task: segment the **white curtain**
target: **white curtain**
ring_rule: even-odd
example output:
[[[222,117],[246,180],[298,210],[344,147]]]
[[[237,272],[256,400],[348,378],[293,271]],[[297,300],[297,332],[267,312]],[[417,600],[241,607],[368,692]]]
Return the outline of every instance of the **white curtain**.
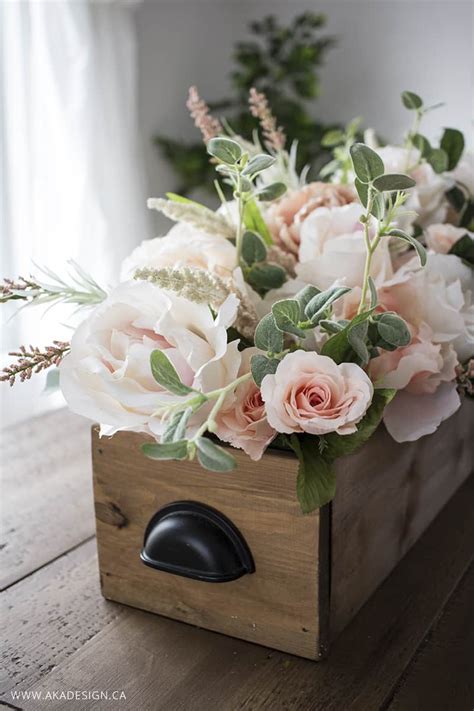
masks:
[[[0,276],[28,275],[32,270],[32,261],[50,266],[61,273],[68,259],[73,258],[89,271],[99,283],[106,285],[116,280],[121,260],[148,232],[147,215],[137,121],[135,3],[115,1],[111,2],[3,0],[0,4],[0,36],[1,44],[0,95],[2,107],[1,263]],[[64,315],[54,310],[41,319],[37,309],[26,310],[5,324],[12,312],[8,307],[2,315],[2,363],[6,352],[23,342],[45,345],[55,338],[68,336],[57,324]],[[23,416],[21,400],[41,385],[31,383],[16,386],[14,399],[6,397],[2,386],[3,404],[8,400]]]

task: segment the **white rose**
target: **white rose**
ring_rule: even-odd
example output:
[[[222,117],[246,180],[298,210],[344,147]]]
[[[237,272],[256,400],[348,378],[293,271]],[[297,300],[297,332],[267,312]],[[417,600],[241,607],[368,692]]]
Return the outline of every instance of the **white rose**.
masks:
[[[121,282],[132,278],[135,271],[140,268],[170,268],[193,267],[213,272],[222,277],[231,276],[232,272],[236,265],[236,251],[234,245],[223,237],[216,235],[210,235],[184,223],[177,223],[166,236],[144,241],[124,260],[121,271]]]
[[[344,283],[352,287],[362,285],[366,255],[366,251],[362,226],[359,220],[362,209],[360,204],[354,203],[339,207],[329,208],[317,208],[304,221],[301,228],[301,242],[299,252],[300,263],[295,266],[298,278],[321,289],[326,289],[336,282]],[[393,275],[387,240],[383,240],[376,251],[372,263],[371,275],[376,283],[382,283]]]
[[[164,350],[176,369],[184,383],[204,392],[223,387],[236,378],[241,359],[237,341],[228,344],[226,330],[235,321],[239,300],[233,295],[228,296],[214,320],[207,305],[192,303],[172,293],[165,292],[151,283],[139,281],[121,283],[76,331],[71,342],[71,350],[60,365],[60,384],[69,406],[74,412],[101,423],[101,433],[110,435],[119,430],[145,431],[159,437],[165,427],[159,418],[153,415],[159,405],[178,398],[167,392],[153,379],[150,366],[150,354],[154,349]],[[200,419],[201,410],[194,417]]]
[[[474,196],[474,151],[465,151],[463,154],[455,169],[449,174],[453,179],[455,181],[463,185],[469,192],[470,196]]]
[[[450,224],[433,224],[426,228],[425,233],[426,245],[435,252],[441,254],[447,254],[457,241],[465,235],[467,235],[474,240],[474,233],[469,231],[464,228],[456,227]]]

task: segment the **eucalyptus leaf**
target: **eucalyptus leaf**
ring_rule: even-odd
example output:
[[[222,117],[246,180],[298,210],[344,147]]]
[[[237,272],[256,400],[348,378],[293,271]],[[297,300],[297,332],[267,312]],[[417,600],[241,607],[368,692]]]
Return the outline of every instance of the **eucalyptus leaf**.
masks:
[[[398,347],[407,346],[411,340],[411,334],[404,320],[395,313],[385,312],[378,317],[376,321],[378,331],[380,338],[387,343]]]
[[[331,304],[352,290],[350,289],[352,288],[336,286],[328,289],[315,295],[306,306],[304,310],[305,316],[312,321],[313,324],[317,324]]]
[[[179,396],[183,396],[193,392],[193,389],[184,384],[181,380],[176,370],[164,351],[154,350],[150,356],[150,360],[151,370],[154,378],[163,388],[172,393]]]
[[[156,460],[183,460],[187,458],[187,448],[188,444],[186,440],[179,440],[165,443],[146,443],[141,446],[142,453],[148,458]]]
[[[373,311],[377,305],[378,301],[378,296],[376,287],[373,279],[370,275],[368,278],[368,282],[371,299],[370,307]]]
[[[378,154],[366,145],[362,143],[354,143],[350,148],[350,152],[353,164],[354,170],[358,179],[363,183],[369,183],[384,173],[384,165],[382,160]]]
[[[429,163],[432,167],[435,172],[439,174],[447,170],[449,161],[448,155],[443,149],[439,148],[440,149],[433,149],[429,155],[427,159]]]
[[[368,327],[368,321],[365,320],[349,328],[347,334],[347,339],[353,350],[360,360],[362,365],[366,365],[369,360],[369,353],[366,342]]]
[[[301,308],[301,312],[303,312],[310,300],[315,296],[320,293],[320,289],[312,285],[307,285],[297,293],[294,298],[299,302]]]
[[[254,339],[256,347],[264,351],[274,353],[279,353],[283,350],[284,340],[283,333],[277,328],[273,314],[269,313],[262,318],[256,328]]]
[[[221,137],[214,137],[216,138],[211,138],[207,145],[207,150],[210,155],[229,165],[235,165],[242,155],[242,150],[239,144],[235,141],[229,138]]]
[[[249,160],[249,161],[242,172],[243,175],[255,175],[267,169],[272,166],[275,162],[275,158],[267,154],[258,154]]]
[[[255,289],[265,291],[279,288],[284,284],[287,278],[287,272],[281,266],[268,263],[264,263],[262,264],[254,264],[245,274],[247,282],[251,284]]]
[[[441,139],[440,148],[446,153],[448,160],[447,169],[450,171],[454,169],[458,163],[463,153],[465,143],[463,133],[456,129],[446,128]]]
[[[247,231],[243,233],[242,242],[242,256],[245,262],[250,266],[251,266],[255,263],[261,262],[265,260],[267,255],[267,250],[265,244],[259,235],[251,231]]]
[[[222,447],[218,446],[207,437],[198,437],[196,441],[198,460],[203,467],[214,472],[226,472],[231,471],[236,468],[236,460],[231,454]]]
[[[253,380],[259,388],[263,380],[266,375],[275,373],[280,361],[273,358],[269,358],[260,354],[256,354],[251,357],[251,369]]]
[[[422,157],[427,158],[431,152],[432,148],[428,139],[422,134],[416,133],[411,138],[413,145],[419,150]]]
[[[396,237],[407,242],[414,247],[417,253],[421,264],[423,267],[426,263],[427,256],[426,251],[423,245],[414,237],[400,229],[392,229],[387,236]]]
[[[298,326],[301,319],[301,307],[299,302],[295,299],[287,299],[276,302],[272,307],[272,312],[277,326],[281,331],[291,333],[300,337],[305,337],[307,333]]]
[[[260,201],[271,201],[275,200],[280,197],[286,192],[287,188],[285,184],[281,182],[276,182],[265,186],[256,192],[255,195]]]
[[[408,176],[403,174],[384,174],[374,180],[373,186],[381,192],[392,192],[410,189],[416,185],[415,180]]]
[[[358,178],[355,178],[354,184],[360,200],[363,206],[367,208],[368,200],[368,186],[366,183],[362,183]]]
[[[407,91],[403,91],[401,95],[402,102],[405,107],[410,110],[416,110],[420,109],[423,105],[423,101],[418,95],[413,92]]]
[[[385,199],[382,193],[376,193],[373,198],[371,209],[371,214],[378,220],[382,220],[385,214]]]
[[[343,330],[346,324],[345,322],[340,322],[329,320],[324,319],[319,322],[319,326],[324,330],[329,333],[334,334],[338,333]]]

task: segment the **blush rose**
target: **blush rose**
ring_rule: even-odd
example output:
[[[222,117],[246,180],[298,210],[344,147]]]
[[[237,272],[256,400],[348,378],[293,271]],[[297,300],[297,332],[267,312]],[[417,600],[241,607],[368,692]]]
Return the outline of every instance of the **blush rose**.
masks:
[[[334,431],[340,435],[348,435],[357,431],[357,424],[364,416],[371,403],[373,395],[373,386],[368,376],[360,367],[352,363],[343,363],[338,365],[330,358],[313,352],[297,351],[286,356],[273,375],[266,375],[262,382],[261,391],[269,423],[279,432],[288,434],[305,432],[315,435],[324,435]]]

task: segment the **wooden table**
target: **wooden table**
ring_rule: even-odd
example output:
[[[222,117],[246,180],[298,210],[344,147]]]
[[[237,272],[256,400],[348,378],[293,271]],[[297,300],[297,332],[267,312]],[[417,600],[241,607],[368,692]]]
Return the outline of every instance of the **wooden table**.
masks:
[[[89,424],[65,411],[59,411],[4,431],[2,451],[2,514],[1,567],[3,647],[0,704],[2,708],[36,709],[187,710],[267,709],[314,710],[469,711],[474,708],[474,635],[473,602],[474,480],[472,476],[337,641],[327,662],[314,663],[106,601],[100,595],[95,545],[90,469]],[[91,692],[118,692],[115,700],[95,700]],[[78,698],[64,701],[66,692]]]

